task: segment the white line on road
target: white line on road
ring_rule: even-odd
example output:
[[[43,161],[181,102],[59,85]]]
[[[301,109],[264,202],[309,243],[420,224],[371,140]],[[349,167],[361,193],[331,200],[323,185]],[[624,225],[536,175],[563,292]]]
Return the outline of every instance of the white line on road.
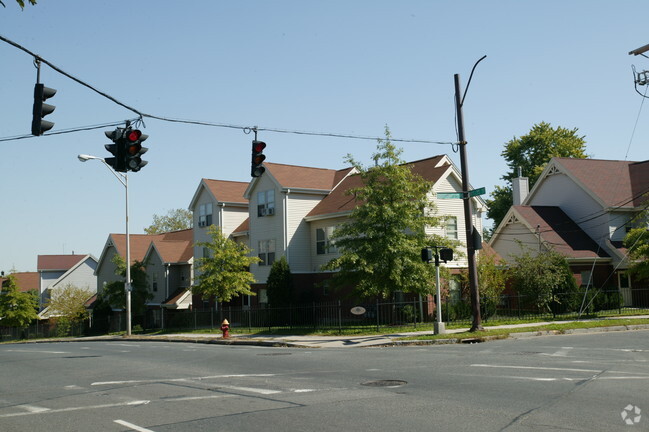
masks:
[[[143,428],[123,420],[114,420],[114,422],[121,425],[129,428],[136,431],[141,432],[155,432],[150,429]]]
[[[40,414],[46,414],[66,412],[85,410],[96,409],[102,409],[118,407],[123,406],[127,406],[142,405],[147,404],[151,401],[145,400],[134,401],[121,403],[99,405],[76,407],[71,407],[59,409],[52,409],[44,411],[32,412],[25,412],[4,414],[0,414],[0,418],[14,417],[31,415]]]
[[[474,367],[497,368],[513,369],[536,370],[562,371],[579,372],[597,373],[601,373],[603,371],[601,370],[587,369],[567,368],[538,367],[528,366],[499,365],[480,364],[472,364],[469,366]]]
[[[29,405],[18,405],[18,407],[24,409],[30,413],[40,413],[48,411],[51,409],[47,408]]]
[[[177,378],[173,379],[142,380],[133,380],[113,381],[97,382],[91,383],[91,386],[115,385],[134,384],[152,383],[171,382],[184,382],[192,380],[207,380],[225,378],[259,377],[268,377],[275,376],[275,374],[234,374],[232,375],[220,375],[200,377]]]
[[[30,353],[35,353],[54,354],[67,354],[70,352],[54,351],[45,351],[27,350],[15,349],[11,349],[9,350],[4,351],[7,352],[11,352]]]
[[[281,393],[281,391],[277,390],[264,389],[256,388],[245,387],[233,386],[227,386],[219,385],[219,389],[221,388],[240,391],[256,393],[266,395]]]

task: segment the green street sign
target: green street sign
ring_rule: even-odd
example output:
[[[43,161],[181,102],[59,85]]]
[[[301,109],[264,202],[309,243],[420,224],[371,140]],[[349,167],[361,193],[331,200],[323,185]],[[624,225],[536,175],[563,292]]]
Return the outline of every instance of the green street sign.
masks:
[[[437,192],[437,199],[463,199],[463,192]],[[485,186],[481,188],[472,190],[468,192],[468,197],[473,197],[485,194],[486,192]]]
[[[473,191],[469,191],[469,197],[473,197],[485,194],[486,192],[485,187],[482,187],[482,188],[471,190]]]

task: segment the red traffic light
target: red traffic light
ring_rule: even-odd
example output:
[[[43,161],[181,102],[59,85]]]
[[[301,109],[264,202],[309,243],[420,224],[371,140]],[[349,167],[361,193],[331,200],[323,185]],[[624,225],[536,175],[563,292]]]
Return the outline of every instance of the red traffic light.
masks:
[[[125,138],[126,138],[128,142],[134,142],[138,141],[141,137],[142,136],[142,132],[141,131],[136,129],[137,130],[128,130]]]
[[[257,140],[253,141],[253,151],[257,153],[258,153],[262,152],[265,148],[266,147],[266,143],[261,141],[255,141]]]

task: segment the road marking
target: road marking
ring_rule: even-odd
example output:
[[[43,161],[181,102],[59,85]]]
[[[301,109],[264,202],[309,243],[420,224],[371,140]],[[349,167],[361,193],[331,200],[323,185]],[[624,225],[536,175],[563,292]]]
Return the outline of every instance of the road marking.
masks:
[[[143,428],[123,420],[114,420],[114,422],[121,425],[129,428],[136,431],[141,432],[155,432],[150,429]]]
[[[84,388],[76,385],[69,385],[64,387],[67,390],[81,390]]]
[[[29,350],[13,349],[9,349],[11,350],[6,350],[6,352],[11,352],[30,353],[35,353],[54,354],[69,354],[69,352],[55,351],[43,351]]]
[[[75,411],[97,409],[102,409],[118,407],[122,406],[126,406],[145,405],[151,402],[148,400],[139,400],[133,401],[120,403],[99,405],[76,407],[71,407],[59,409],[50,409],[45,411],[31,412],[25,412],[4,414],[0,414],[0,418],[14,417],[31,415],[42,414],[58,413]]]
[[[549,356],[562,357],[567,357],[569,352],[574,348],[571,347],[563,347],[560,349],[553,353],[541,353],[541,355]]]
[[[281,393],[283,392],[276,390],[265,389],[245,387],[233,386],[219,386],[219,390],[221,388],[232,390],[248,392],[256,393],[266,395]]]
[[[17,407],[24,409],[28,412],[31,413],[40,413],[48,411],[51,409],[47,408],[29,405],[18,405]]]
[[[566,368],[538,367],[528,366],[499,365],[476,364],[469,365],[473,367],[498,368],[513,369],[536,370],[563,371],[577,372],[600,373],[603,371],[601,370],[588,369]]]
[[[173,379],[140,380],[107,381],[103,382],[97,382],[91,383],[91,386],[115,385],[134,384],[156,383],[167,382],[184,382],[194,380],[207,380],[225,378],[259,377],[267,377],[276,376],[276,374],[233,374],[231,375],[220,375],[200,377],[179,378]]]

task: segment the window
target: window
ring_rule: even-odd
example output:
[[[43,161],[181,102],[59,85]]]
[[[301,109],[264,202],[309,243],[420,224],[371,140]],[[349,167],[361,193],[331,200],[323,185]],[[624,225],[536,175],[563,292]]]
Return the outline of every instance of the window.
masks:
[[[316,228],[316,253],[319,255],[338,252],[335,245],[331,238],[335,230],[334,226],[323,228]]]
[[[199,206],[199,224],[198,222],[199,227],[206,227],[212,225],[213,203],[206,203]]]
[[[153,275],[152,286],[152,291],[157,293],[158,289],[157,275],[155,272]]]
[[[270,216],[275,214],[275,197],[274,190],[266,190],[268,191],[259,192],[257,195],[257,213],[258,217]]]
[[[261,266],[268,266],[272,265],[275,259],[275,240],[263,240],[258,242],[258,257],[262,260],[258,263],[260,267]]]
[[[446,237],[450,239],[453,239],[457,240],[458,238],[457,222],[457,218],[455,217],[447,217],[445,220],[445,227]]]
[[[581,271],[581,286],[585,286],[592,285],[593,283],[593,281],[591,279],[591,271]]]

